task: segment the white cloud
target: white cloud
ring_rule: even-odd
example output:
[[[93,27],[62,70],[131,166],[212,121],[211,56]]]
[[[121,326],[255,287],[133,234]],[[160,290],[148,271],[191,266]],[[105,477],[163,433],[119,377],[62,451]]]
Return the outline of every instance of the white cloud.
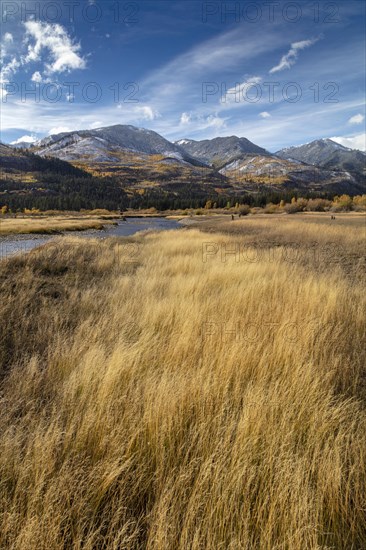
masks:
[[[292,43],[290,49],[281,59],[278,65],[271,68],[269,72],[270,74],[286,69],[290,69],[290,67],[294,65],[298,57],[298,52],[306,48],[311,46],[317,42],[320,38],[319,36],[318,38],[306,40],[301,41]]]
[[[223,119],[216,115],[208,115],[210,116],[206,117],[206,127],[213,127],[217,129],[224,128],[226,124],[225,123],[225,119]]]
[[[359,114],[352,116],[348,121],[349,124],[360,124],[364,121],[364,117],[363,115],[359,113]]]
[[[33,82],[40,83],[42,82],[42,76],[39,71],[37,71],[32,75],[31,79]]]
[[[192,115],[190,113],[184,112],[181,114],[180,123],[183,124],[187,124],[191,121]]]
[[[8,94],[5,85],[10,83],[11,77],[16,74],[20,67],[29,63],[41,60],[41,54],[44,49],[49,51],[51,62],[45,64],[45,74],[49,76],[55,73],[68,72],[74,69],[82,69],[86,67],[86,62],[84,58],[79,55],[80,45],[73,42],[63,27],[57,24],[53,25],[46,23],[33,21],[29,21],[24,24],[26,31],[24,43],[28,45],[27,54],[22,56],[18,59],[14,56],[5,63],[4,59],[9,57],[5,46],[13,41],[13,36],[9,33],[5,33],[1,47],[1,57],[2,67],[0,73],[0,99],[3,100]],[[49,82],[49,78],[45,78],[39,70],[32,74],[31,80],[38,83],[43,82]],[[35,43],[30,43],[33,38]]]
[[[51,61],[45,65],[45,72],[49,75],[57,73],[67,72],[78,69],[84,69],[86,66],[86,60],[79,54],[81,47],[79,44],[73,42],[64,28],[58,24],[52,24],[36,21],[29,21],[24,24],[26,31],[25,41],[28,45],[28,50],[27,55],[22,58],[22,63],[25,64],[32,62],[40,61],[42,50],[48,50]]]
[[[366,151],[366,133],[362,133],[357,135],[351,136],[331,137],[330,139],[346,147],[353,149],[357,149],[362,151]]]
[[[48,133],[48,135],[55,135],[61,133],[69,132],[72,131],[69,127],[63,126],[59,126],[57,127],[51,128]]]
[[[2,101],[8,94],[6,87],[6,85],[10,83],[10,79],[17,71],[20,65],[20,64],[14,56],[11,61],[3,65],[0,72],[0,97]]]
[[[16,145],[23,142],[26,143],[34,143],[38,140],[37,139],[34,135],[25,135],[23,136],[12,142],[11,141],[11,145]]]
[[[266,118],[270,118],[271,116],[271,114],[266,111],[262,111],[264,112],[259,113],[259,116],[265,119]]]
[[[153,121],[156,119],[161,117],[161,113],[157,110],[150,106],[146,105],[144,106],[134,106],[129,109],[130,114],[138,120]],[[124,103],[120,103],[117,105],[117,109],[121,110],[125,109],[126,105]]]
[[[90,125],[89,123],[89,127],[90,129],[94,129],[98,128],[103,127],[103,121],[97,120],[95,121],[93,121]]]
[[[1,68],[0,76],[1,82],[8,82],[8,78],[15,74],[18,69],[20,66],[19,62],[14,56],[11,61],[4,65],[2,69]]]
[[[139,116],[143,119],[152,121],[161,116],[159,112],[151,107],[149,106],[140,106],[142,107],[137,107],[136,111]]]

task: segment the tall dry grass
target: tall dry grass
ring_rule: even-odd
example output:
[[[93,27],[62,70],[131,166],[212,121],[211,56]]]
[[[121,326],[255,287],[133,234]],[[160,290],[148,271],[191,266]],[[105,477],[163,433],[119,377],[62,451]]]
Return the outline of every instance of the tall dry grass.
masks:
[[[292,550],[315,549],[359,550],[366,547],[365,511],[366,455],[364,316],[365,297],[362,286],[338,271],[316,274],[309,263],[284,261],[277,255],[254,262],[213,254],[202,259],[209,239],[219,248],[232,245],[232,236],[217,234],[212,236],[191,230],[96,242],[76,239],[57,247],[49,245],[22,258],[13,258],[2,263],[1,288],[2,380],[0,430],[0,547],[23,550],[100,549],[231,549]]]
[[[261,249],[271,249],[272,255],[284,257],[291,262],[291,258],[318,273],[325,273],[337,271],[364,282],[366,270],[366,217],[362,214],[337,214],[336,221],[331,221],[328,214],[309,213],[301,214],[294,216],[279,215],[261,216],[250,216],[240,220],[228,221],[228,216],[219,217],[215,220],[207,217],[202,220],[189,220],[193,227],[197,227],[208,233],[223,233],[230,236],[230,243],[238,242],[242,248],[253,246],[256,253]]]

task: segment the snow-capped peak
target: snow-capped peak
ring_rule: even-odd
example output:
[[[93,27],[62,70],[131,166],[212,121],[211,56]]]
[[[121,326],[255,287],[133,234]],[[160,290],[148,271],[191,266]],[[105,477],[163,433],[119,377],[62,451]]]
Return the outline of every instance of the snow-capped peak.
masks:
[[[188,144],[192,141],[191,140],[183,139],[180,140],[175,142],[176,144],[181,145]]]

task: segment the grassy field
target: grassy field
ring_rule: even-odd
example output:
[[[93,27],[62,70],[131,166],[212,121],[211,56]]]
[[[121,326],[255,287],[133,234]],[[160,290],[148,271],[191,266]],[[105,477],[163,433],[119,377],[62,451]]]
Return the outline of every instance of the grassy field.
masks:
[[[114,223],[113,221],[93,216],[82,216],[76,217],[59,215],[61,216],[34,217],[0,218],[0,235],[17,234],[26,234],[30,233],[37,234],[46,234],[59,233],[65,231],[78,231],[94,229],[101,230],[106,225]]]
[[[106,549],[189,550],[360,550],[366,547],[366,377],[365,368],[364,217],[359,223],[329,224],[322,218],[308,223],[305,218],[285,216],[282,222],[272,217],[200,221],[200,230],[196,228],[99,241],[72,238],[2,262],[0,266],[0,362],[0,548],[16,550]]]
[[[196,228],[208,233],[220,233],[230,236],[230,243],[235,242],[236,246],[235,251],[240,253],[240,257],[250,259],[250,255],[246,254],[246,249],[251,246],[254,250],[251,258],[259,259],[265,257],[278,256],[291,263],[301,263],[314,273],[333,271],[338,271],[365,281],[366,265],[365,245],[366,241],[366,215],[357,213],[336,214],[335,220],[331,220],[329,214],[309,213],[302,213],[294,215],[278,214],[251,216],[231,220],[231,216],[197,216],[192,219],[181,220],[187,227]]]

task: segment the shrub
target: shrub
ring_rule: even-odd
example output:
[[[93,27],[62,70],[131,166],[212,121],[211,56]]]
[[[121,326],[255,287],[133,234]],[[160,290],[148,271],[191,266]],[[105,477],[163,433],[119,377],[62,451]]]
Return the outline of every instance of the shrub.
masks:
[[[328,200],[318,198],[320,199],[309,199],[306,206],[305,210],[309,211],[320,212],[328,211],[332,204],[332,202]]]
[[[298,211],[304,211],[308,203],[307,199],[303,198],[299,198],[296,203],[297,207],[298,207]]]
[[[335,212],[350,211],[352,207],[352,200],[350,196],[345,194],[343,194],[343,195],[335,197],[333,203],[331,210],[331,211]]]
[[[353,206],[354,210],[359,211],[365,211],[366,209],[366,194],[362,194],[364,195],[361,195],[353,197]]]
[[[270,203],[266,205],[264,209],[264,212],[269,214],[273,214],[279,211],[279,206],[275,204],[271,203]]]
[[[244,204],[246,205],[241,205],[239,208],[239,217],[248,215],[250,212],[251,211],[249,205]]]
[[[263,212],[263,209],[260,207],[252,207],[250,211],[252,215],[255,215]]]
[[[40,210],[38,209],[32,208],[31,210],[26,208],[24,210],[24,214],[27,215],[29,215],[40,214]]]
[[[293,214],[299,212],[299,209],[297,204],[296,203],[292,203],[290,204],[286,204],[284,208],[284,211],[288,214]]]

